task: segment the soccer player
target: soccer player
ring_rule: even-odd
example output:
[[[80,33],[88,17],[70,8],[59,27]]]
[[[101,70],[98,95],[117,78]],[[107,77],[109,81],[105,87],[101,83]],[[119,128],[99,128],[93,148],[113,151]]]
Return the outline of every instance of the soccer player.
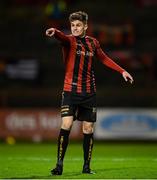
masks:
[[[50,171],[52,175],[61,175],[63,171],[63,163],[64,157],[68,144],[70,131],[74,120],[82,121],[82,126],[84,138],[83,139],[83,144],[84,160],[82,173],[92,174],[93,172],[90,168],[90,163],[92,154],[93,142],[93,134],[94,124],[96,121],[96,89],[94,72],[93,61],[93,57],[95,56],[102,61],[103,64],[121,73],[125,81],[133,82],[132,76],[113,61],[104,53],[100,46],[99,42],[94,38],[86,35],[88,16],[85,12],[80,11],[70,14],[69,19],[71,26],[71,34],[67,35],[55,28],[51,28],[46,30],[46,35],[50,37],[54,36],[57,40],[61,42],[63,50],[65,68],[65,72],[64,87],[62,95],[61,110],[62,123],[58,139],[58,147],[57,160],[56,167]]]

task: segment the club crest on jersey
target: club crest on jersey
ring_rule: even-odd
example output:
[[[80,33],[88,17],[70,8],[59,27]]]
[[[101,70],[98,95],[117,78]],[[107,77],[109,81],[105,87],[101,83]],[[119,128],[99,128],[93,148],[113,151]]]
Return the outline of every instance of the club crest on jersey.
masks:
[[[76,55],[81,55],[81,54],[85,56],[91,56],[89,57],[94,56],[92,52],[88,51],[84,51],[86,52],[79,50],[75,52],[78,54]]]

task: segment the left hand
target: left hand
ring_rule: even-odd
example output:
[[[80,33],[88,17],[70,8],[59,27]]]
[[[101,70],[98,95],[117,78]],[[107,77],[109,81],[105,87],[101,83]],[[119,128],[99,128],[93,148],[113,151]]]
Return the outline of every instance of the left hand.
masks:
[[[126,82],[127,81],[129,81],[132,85],[133,81],[134,81],[132,76],[126,71],[125,70],[122,74],[122,75]]]

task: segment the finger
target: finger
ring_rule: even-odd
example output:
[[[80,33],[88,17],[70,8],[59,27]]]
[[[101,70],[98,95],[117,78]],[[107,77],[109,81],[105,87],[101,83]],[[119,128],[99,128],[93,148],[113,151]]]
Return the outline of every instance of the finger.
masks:
[[[132,84],[134,80],[131,78],[130,83]]]
[[[51,31],[47,31],[47,34],[50,35],[51,33]]]
[[[124,77],[125,81],[128,81],[127,77],[125,75]]]
[[[49,31],[46,31],[46,35],[49,35]]]
[[[48,36],[51,36],[51,34],[52,33],[48,32]]]
[[[47,32],[46,35],[51,37],[53,34],[51,32]]]
[[[53,36],[54,34],[53,30],[52,32],[51,30],[48,34],[49,36]]]
[[[127,77],[129,78],[129,81],[132,85],[133,81],[133,78],[131,77]]]
[[[133,80],[132,76],[129,75],[130,82],[131,82],[132,84]]]

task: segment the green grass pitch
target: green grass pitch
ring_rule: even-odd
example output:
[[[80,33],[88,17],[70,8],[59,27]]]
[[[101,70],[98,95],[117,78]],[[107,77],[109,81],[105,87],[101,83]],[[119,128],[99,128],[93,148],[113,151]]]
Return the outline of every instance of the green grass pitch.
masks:
[[[66,155],[64,165],[64,170],[63,175],[59,176],[50,176],[50,169],[55,166],[56,160],[56,144],[52,143],[35,144],[31,143],[25,144],[16,143],[15,145],[0,144],[0,179],[5,179],[55,179],[59,178],[64,179],[104,179],[152,179],[150,178],[157,179],[157,143],[116,143],[103,142],[99,143],[95,143],[94,146],[93,157],[91,165],[91,169],[97,173],[93,175],[87,175],[81,173],[82,169],[83,156],[82,147],[82,143],[70,143]]]

